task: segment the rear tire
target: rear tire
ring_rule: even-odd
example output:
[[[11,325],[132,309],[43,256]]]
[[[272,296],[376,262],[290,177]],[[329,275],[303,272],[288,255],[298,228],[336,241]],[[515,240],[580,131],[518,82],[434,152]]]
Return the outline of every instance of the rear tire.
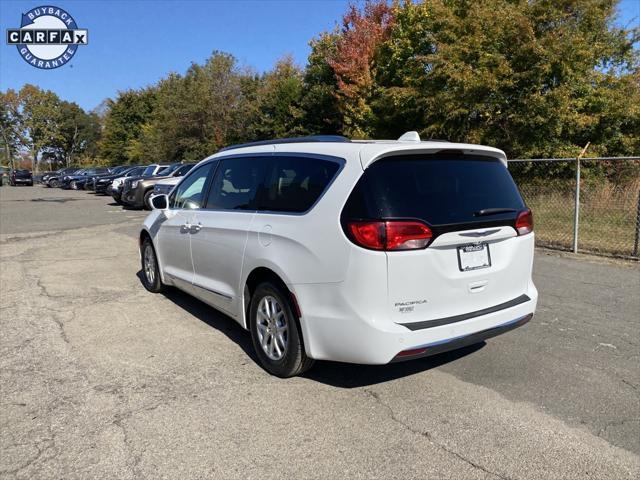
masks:
[[[300,375],[311,367],[315,361],[306,355],[299,323],[293,312],[289,292],[283,292],[281,288],[269,282],[259,284],[252,296],[249,311],[249,321],[252,340],[256,354],[263,368],[273,375],[284,378]]]
[[[153,293],[159,293],[163,291],[165,287],[161,280],[158,261],[155,250],[151,241],[150,238],[146,237],[141,246],[141,263],[143,283],[144,287],[149,291]]]
[[[58,188],[60,186],[60,182],[58,180],[54,179],[55,180],[51,180],[48,184],[51,188]]]
[[[70,184],[70,189],[74,190],[78,190],[78,186],[76,181],[72,181]]]

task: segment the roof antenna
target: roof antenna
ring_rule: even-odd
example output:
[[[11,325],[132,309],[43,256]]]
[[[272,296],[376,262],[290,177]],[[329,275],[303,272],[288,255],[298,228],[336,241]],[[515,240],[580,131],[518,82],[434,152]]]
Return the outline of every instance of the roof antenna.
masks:
[[[420,137],[417,131],[408,131],[398,138],[398,141],[403,142],[421,142]]]

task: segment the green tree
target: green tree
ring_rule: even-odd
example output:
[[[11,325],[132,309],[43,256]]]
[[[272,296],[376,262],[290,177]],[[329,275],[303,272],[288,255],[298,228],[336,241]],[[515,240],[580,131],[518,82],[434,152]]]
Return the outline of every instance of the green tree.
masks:
[[[389,37],[377,51],[375,99],[372,108],[378,122],[377,131],[394,136],[408,129],[418,129],[424,136],[498,145],[511,156],[573,156],[588,141],[592,142],[594,153],[615,155],[637,153],[639,91],[638,86],[638,53],[633,47],[638,39],[638,31],[627,31],[613,25],[616,1],[610,0],[550,0],[527,1],[488,0],[481,2],[465,0],[427,0],[420,3],[407,2],[395,6],[394,21]]]
[[[304,131],[310,134],[330,134],[343,133],[343,123],[338,100],[338,86],[336,76],[328,61],[335,56],[338,33],[326,33],[310,42],[311,50],[306,67],[304,71],[301,102],[302,116],[301,120]]]
[[[215,51],[203,65],[192,64],[184,76],[173,73],[158,84],[156,107],[142,138],[140,147],[145,154],[154,156],[156,160],[169,161],[199,160],[213,153],[225,145],[247,139],[247,128],[250,120],[247,109],[248,105],[244,95],[250,84],[247,77],[239,70],[235,58],[231,55]]]
[[[104,127],[98,147],[99,155],[112,164],[130,164],[140,160],[131,155],[142,134],[144,124],[150,122],[156,101],[156,88],[147,88],[139,90],[131,90],[120,92],[115,100],[109,100],[104,120]]]
[[[294,63],[292,57],[286,57],[278,61],[274,69],[263,76],[260,81],[256,92],[257,110],[252,131],[255,139],[263,139],[289,137],[304,134],[304,128],[302,124],[303,111],[300,105],[302,96],[303,77],[302,72]]]
[[[10,89],[5,92],[0,92],[0,132],[2,143],[2,147],[6,164],[14,168],[14,159],[23,140],[22,134],[23,130],[22,118],[20,110],[20,98],[16,91]]]
[[[38,169],[38,160],[40,155],[49,149],[53,148],[60,140],[59,126],[61,119],[60,99],[52,91],[45,91],[35,86],[27,84],[19,91],[19,97],[23,131],[21,145],[28,150],[32,157],[32,169],[37,175]]]
[[[72,165],[78,156],[87,155],[94,158],[97,153],[97,142],[100,136],[100,125],[98,116],[94,113],[87,113],[75,103],[63,101],[60,104],[60,121],[58,127],[59,132],[58,141],[56,145],[58,152],[67,166]]]

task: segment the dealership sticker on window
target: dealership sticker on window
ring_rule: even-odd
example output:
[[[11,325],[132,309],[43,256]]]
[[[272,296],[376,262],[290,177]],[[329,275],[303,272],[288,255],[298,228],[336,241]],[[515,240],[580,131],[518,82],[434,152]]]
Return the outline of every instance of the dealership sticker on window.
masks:
[[[7,29],[7,45],[16,45],[19,53],[26,62],[35,67],[42,69],[52,69],[60,67],[68,63],[75,54],[79,46],[88,44],[88,30],[79,28],[71,15],[63,9],[53,6],[42,6],[33,8],[22,15],[20,29]]]

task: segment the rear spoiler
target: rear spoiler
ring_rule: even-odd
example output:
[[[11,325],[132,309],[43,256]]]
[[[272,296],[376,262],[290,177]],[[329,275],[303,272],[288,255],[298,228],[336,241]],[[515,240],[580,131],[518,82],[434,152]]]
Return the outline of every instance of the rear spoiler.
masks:
[[[454,151],[459,152],[464,155],[486,156],[495,158],[501,161],[507,167],[507,161],[506,154],[502,150],[492,147],[470,144],[461,144],[445,142],[423,142],[419,145],[413,144],[388,144],[388,147],[381,150],[379,144],[364,144],[359,154],[361,163],[363,170],[367,168],[374,162],[387,157],[400,155],[423,154],[432,154],[441,152],[449,155]]]

